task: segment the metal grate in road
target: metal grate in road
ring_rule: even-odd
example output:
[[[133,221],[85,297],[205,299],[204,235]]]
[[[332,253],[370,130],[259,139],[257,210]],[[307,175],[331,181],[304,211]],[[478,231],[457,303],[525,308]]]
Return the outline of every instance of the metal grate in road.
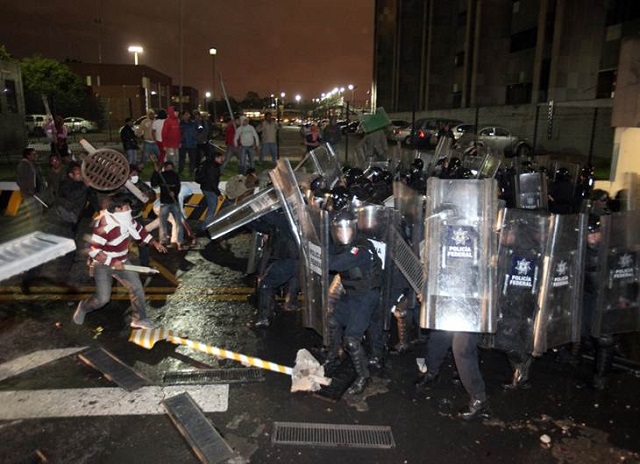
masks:
[[[334,447],[363,448],[389,449],[396,447],[390,426],[341,425],[334,424],[275,422],[272,438],[272,444],[302,445]]]
[[[169,385],[198,384],[235,383],[264,381],[263,369],[254,368],[232,368],[228,369],[208,369],[175,371],[168,371],[163,374],[163,385]]]

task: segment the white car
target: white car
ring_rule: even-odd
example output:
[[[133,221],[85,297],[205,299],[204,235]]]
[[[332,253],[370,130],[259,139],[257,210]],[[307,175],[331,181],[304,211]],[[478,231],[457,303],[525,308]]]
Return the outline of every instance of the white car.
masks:
[[[74,133],[79,132],[84,134],[88,132],[94,132],[98,130],[98,124],[80,117],[68,117],[64,119],[64,124],[67,128],[70,133]]]

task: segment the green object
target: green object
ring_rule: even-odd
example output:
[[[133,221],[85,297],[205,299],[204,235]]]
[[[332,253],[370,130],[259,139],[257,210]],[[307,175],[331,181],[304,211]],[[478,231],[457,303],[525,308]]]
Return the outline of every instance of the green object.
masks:
[[[360,116],[360,122],[362,126],[365,133],[370,133],[385,128],[392,123],[383,107],[377,108],[375,113],[371,114],[365,114]]]

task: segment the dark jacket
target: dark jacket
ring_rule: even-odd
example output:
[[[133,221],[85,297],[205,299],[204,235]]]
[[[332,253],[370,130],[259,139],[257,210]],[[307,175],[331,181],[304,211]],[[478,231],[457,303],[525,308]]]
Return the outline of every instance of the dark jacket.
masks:
[[[135,134],[133,129],[130,125],[126,124],[120,129],[120,135],[124,150],[134,150],[138,149],[138,146]]]
[[[200,184],[201,190],[213,192],[218,196],[222,194],[219,189],[219,185],[221,173],[220,167],[211,156],[207,156],[200,168],[203,176]]]
[[[177,172],[171,170],[160,173],[158,171],[154,171],[151,178],[151,184],[153,188],[160,186],[160,200],[161,204],[172,204],[178,201],[181,183]],[[170,192],[173,192],[174,196],[171,196]]]
[[[66,176],[60,183],[57,197],[55,201],[55,210],[61,220],[67,223],[75,224],[78,220],[86,204],[89,189],[85,183],[81,181],[76,181]]]

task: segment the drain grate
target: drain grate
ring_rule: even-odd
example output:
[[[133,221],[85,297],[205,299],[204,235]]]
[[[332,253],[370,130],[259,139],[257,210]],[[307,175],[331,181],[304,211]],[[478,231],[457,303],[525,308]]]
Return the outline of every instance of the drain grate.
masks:
[[[103,373],[106,378],[120,386],[122,388],[130,392],[149,384],[149,382],[125,363],[103,348],[97,348],[83,352],[77,356],[86,364]]]
[[[263,369],[254,368],[232,368],[228,369],[206,369],[178,371],[168,371],[163,374],[163,384],[168,385],[199,384],[235,383],[264,381]]]
[[[394,448],[395,444],[390,426],[339,425],[332,424],[275,422],[272,438],[272,444],[302,445],[336,447],[365,448],[387,449]]]

